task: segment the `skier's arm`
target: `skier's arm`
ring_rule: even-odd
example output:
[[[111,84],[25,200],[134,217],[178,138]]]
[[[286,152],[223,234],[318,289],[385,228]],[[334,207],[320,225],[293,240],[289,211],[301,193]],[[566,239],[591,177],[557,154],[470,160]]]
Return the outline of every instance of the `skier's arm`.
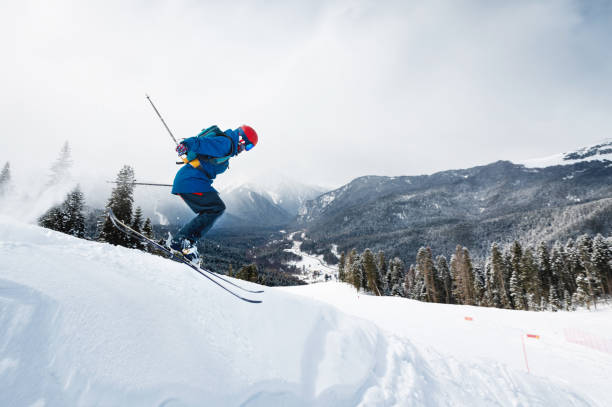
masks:
[[[186,138],[182,143],[188,148],[188,159],[192,160],[196,158],[195,155],[204,155],[214,157],[223,157],[230,153],[232,145],[229,139],[222,136],[212,138],[196,137]]]

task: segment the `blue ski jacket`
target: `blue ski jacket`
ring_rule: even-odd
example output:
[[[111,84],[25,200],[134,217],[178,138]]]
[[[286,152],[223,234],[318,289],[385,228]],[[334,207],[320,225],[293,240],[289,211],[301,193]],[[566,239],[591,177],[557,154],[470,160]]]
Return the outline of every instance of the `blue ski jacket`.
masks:
[[[223,173],[229,166],[229,159],[222,163],[216,164],[205,161],[206,157],[224,157],[228,155],[234,157],[237,153],[237,148],[239,140],[239,134],[237,130],[227,129],[223,133],[231,138],[232,142],[226,137],[221,135],[211,137],[201,136],[191,137],[181,141],[188,149],[187,158],[191,161],[196,158],[200,158],[201,165],[198,169],[188,164],[183,165],[176,175],[173,183],[172,194],[210,192],[212,191],[217,192],[212,186],[213,181],[217,175]]]

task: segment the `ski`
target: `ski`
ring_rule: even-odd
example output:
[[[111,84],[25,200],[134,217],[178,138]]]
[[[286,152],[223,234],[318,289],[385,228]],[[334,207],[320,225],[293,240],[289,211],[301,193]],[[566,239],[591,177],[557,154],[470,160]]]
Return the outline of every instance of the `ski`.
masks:
[[[155,246],[170,255],[172,260],[192,266],[197,268],[201,271],[213,276],[237,288],[246,292],[258,294],[264,292],[264,290],[251,290],[243,287],[210,270],[200,268],[187,261],[179,255],[177,255],[166,247],[150,239],[119,221],[111,210],[112,215],[111,220],[117,228],[124,228],[123,232],[136,236],[141,242]]]
[[[206,278],[232,295],[244,301],[251,303],[262,303],[262,301],[247,298],[240,295],[228,288],[215,279],[215,277],[235,287],[251,293],[263,293],[263,290],[249,290],[234,283],[209,270],[199,268],[180,256],[176,255],[173,251],[138,232],[126,225],[118,219],[109,207],[109,217],[114,226],[119,230],[126,234],[135,236],[142,242],[162,251],[169,255],[171,259],[184,264],[188,266],[201,275]]]

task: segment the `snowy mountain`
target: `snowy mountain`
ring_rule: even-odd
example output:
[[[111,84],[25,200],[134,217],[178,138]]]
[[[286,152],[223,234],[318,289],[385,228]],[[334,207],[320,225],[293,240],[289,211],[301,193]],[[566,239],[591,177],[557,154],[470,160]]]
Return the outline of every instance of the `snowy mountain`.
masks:
[[[569,152],[556,154],[551,156],[542,158],[527,160],[518,163],[531,168],[540,168],[558,165],[567,165],[585,161],[593,161],[597,160],[601,161],[605,160],[612,161],[612,139],[608,139],[599,143]]]
[[[311,238],[323,245],[337,244],[342,251],[358,248],[385,249],[411,263],[419,247],[428,245],[438,253],[449,254],[458,243],[483,256],[494,240],[502,243],[517,239],[531,243],[574,237],[582,233],[600,233],[609,234],[612,228],[612,161],[608,160],[612,146],[610,142],[564,154],[567,164],[538,168],[503,161],[467,169],[446,171],[430,175],[393,177],[366,176],[358,178],[338,189],[328,192],[305,204],[300,210],[298,221]]]
[[[89,406],[93,405],[172,406],[460,406],[521,405],[606,406],[612,403],[608,385],[612,370],[612,311],[609,307],[593,312],[527,312],[414,302],[401,298],[361,296],[345,284],[331,283],[281,289],[264,287],[263,304],[249,304],[236,300],[180,264],[139,251],[82,240],[1,217],[0,226],[0,406]]]
[[[281,176],[260,177],[257,182],[251,181],[229,188],[219,191],[227,206],[227,214],[233,215],[234,219],[220,219],[219,226],[227,227],[237,226],[236,221],[242,226],[282,226],[294,221],[299,209],[305,202],[314,198],[326,191],[322,187],[309,186]]]

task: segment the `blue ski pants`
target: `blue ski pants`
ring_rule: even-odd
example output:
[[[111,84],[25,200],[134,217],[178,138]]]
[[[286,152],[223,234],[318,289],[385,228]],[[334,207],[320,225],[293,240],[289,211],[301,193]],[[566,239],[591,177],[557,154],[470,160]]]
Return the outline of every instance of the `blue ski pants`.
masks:
[[[217,192],[212,191],[195,194],[179,194],[185,202],[197,215],[196,217],[182,227],[177,234],[177,239],[188,239],[193,242],[196,242],[210,230],[221,214],[225,211],[226,207],[224,203],[220,198]]]

